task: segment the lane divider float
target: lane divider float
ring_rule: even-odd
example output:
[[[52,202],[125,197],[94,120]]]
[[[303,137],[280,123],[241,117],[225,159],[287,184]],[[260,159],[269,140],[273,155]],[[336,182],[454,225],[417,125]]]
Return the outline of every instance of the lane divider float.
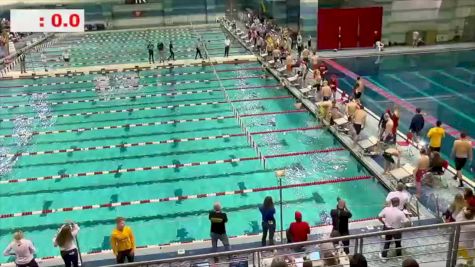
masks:
[[[151,141],[132,143],[109,145],[90,147],[77,148],[63,149],[42,151],[32,152],[25,152],[13,154],[5,154],[5,156],[10,157],[31,156],[42,155],[46,155],[77,152],[84,151],[93,151],[118,148],[139,147],[145,146],[175,143],[195,141],[210,140],[240,137],[246,136],[246,133],[239,133],[235,134],[227,134],[219,135],[188,138],[172,139],[156,141]],[[253,132],[249,133],[252,135],[263,135],[277,133],[283,133],[299,131],[305,131],[322,129],[324,127],[322,125],[318,125],[313,127],[308,127],[294,128],[274,130],[267,131]]]
[[[373,176],[365,175],[363,176],[346,177],[328,180],[308,182],[306,183],[291,184],[279,186],[275,186],[256,188],[244,189],[231,191],[208,193],[180,196],[150,199],[116,202],[81,206],[52,209],[32,211],[4,214],[0,214],[0,219],[3,219],[15,217],[22,217],[34,215],[50,214],[55,213],[83,210],[91,210],[96,209],[116,207],[138,205],[156,203],[165,202],[180,201],[192,199],[206,198],[233,195],[238,195],[259,192],[271,191],[301,187],[340,183],[371,179]]]
[[[0,184],[5,184],[29,182],[52,180],[60,180],[78,177],[95,176],[111,174],[126,173],[148,171],[167,169],[174,169],[188,167],[220,164],[241,162],[248,161],[261,160],[261,158],[257,156],[253,157],[235,158],[230,159],[206,161],[164,165],[120,169],[86,172],[67,174],[62,174],[46,176],[13,179],[9,180],[1,180]],[[341,151],[345,151],[345,148],[341,147],[334,147],[325,149],[306,151],[285,153],[281,154],[269,155],[264,156],[266,159],[281,158],[305,155],[336,152]]]
[[[220,120],[229,118],[233,118],[236,116],[220,116],[216,117],[200,118],[193,119],[189,119],[173,120],[153,122],[140,123],[106,126],[72,129],[59,130],[41,131],[34,131],[27,134],[31,136],[42,135],[47,135],[65,133],[80,133],[90,131],[116,129],[143,127],[160,125],[169,124],[174,124],[190,122],[206,121],[215,120]],[[143,110],[151,110],[168,109],[180,107],[189,107],[210,105],[219,104],[223,104],[223,102],[218,101],[214,102],[193,103],[174,105],[166,106],[148,107]],[[279,114],[286,114],[290,113],[299,112],[294,110],[287,110],[289,111],[276,112],[260,113],[256,113],[255,116],[261,116]],[[283,98],[291,98],[291,96],[282,96],[284,97],[270,98],[266,98],[247,100],[237,100],[237,102],[252,101],[260,101],[272,99],[273,100]],[[0,135],[0,139],[5,138],[24,136],[21,134],[14,134],[8,134]],[[301,111],[304,112],[305,110]]]

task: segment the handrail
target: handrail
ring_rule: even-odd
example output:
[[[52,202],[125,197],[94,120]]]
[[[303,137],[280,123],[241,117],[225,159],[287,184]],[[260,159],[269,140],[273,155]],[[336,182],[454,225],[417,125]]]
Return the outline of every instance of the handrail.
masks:
[[[386,230],[369,233],[365,233],[325,239],[308,241],[296,243],[283,244],[264,247],[260,247],[245,249],[228,251],[187,256],[148,261],[143,261],[139,262],[113,265],[109,265],[110,267],[115,266],[125,266],[129,267],[134,266],[139,266],[157,264],[170,263],[180,261],[187,261],[234,255],[241,254],[248,254],[257,252],[270,251],[280,249],[286,249],[305,246],[322,244],[323,243],[336,243],[345,240],[354,239],[358,240],[359,239],[384,235],[393,235],[399,233],[403,233],[427,230],[432,230],[440,228],[446,229],[457,228],[468,225],[475,225],[475,220],[468,221],[448,223],[444,223],[421,226],[416,226],[390,230]]]

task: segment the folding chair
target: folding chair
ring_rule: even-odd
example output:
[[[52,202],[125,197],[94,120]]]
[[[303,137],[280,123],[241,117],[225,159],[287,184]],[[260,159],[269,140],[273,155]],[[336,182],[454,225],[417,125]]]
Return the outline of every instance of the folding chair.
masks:
[[[415,168],[411,165],[407,163],[402,166],[402,167],[394,169],[389,172],[391,176],[395,179],[396,183],[401,182],[406,184],[407,186],[411,179],[412,179],[414,170]]]

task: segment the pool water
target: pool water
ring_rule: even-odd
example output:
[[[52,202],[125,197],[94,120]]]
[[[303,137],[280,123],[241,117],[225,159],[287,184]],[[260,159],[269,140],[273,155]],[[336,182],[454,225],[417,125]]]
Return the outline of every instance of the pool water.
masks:
[[[286,154],[343,147],[308,111],[294,109],[295,101],[276,79],[263,77],[260,64],[251,62],[232,65],[228,64],[213,66],[195,66],[154,69],[138,73],[128,72],[113,73],[106,76],[89,74],[71,77],[42,78],[35,80],[17,79],[0,81],[0,145],[1,151],[0,204],[0,215],[23,212],[220,192],[267,187],[279,185],[273,171],[284,168],[288,170],[283,185],[368,175],[368,171],[346,150],[298,155]],[[277,208],[277,219],[281,215],[278,208],[279,191],[275,190],[146,204],[78,210],[20,217],[0,218],[0,244],[7,246],[15,229],[22,229],[38,248],[38,257],[58,255],[58,250],[52,246],[52,238],[65,219],[77,221],[82,228],[79,239],[82,252],[110,249],[109,238],[116,216],[123,216],[134,230],[138,245],[151,245],[209,238],[208,213],[215,201],[220,201],[229,218],[227,228],[229,236],[261,232],[258,206],[266,196],[272,196]],[[387,191],[376,179],[371,179],[283,189],[283,214],[284,226],[288,226],[293,219],[295,210],[301,211],[305,220],[314,225],[326,222],[329,211],[335,207],[338,195],[346,200],[355,220],[376,216],[382,206]],[[263,155],[281,155],[268,158],[265,169],[259,160],[245,160],[238,162],[191,166],[181,164],[242,158],[257,157],[256,151],[250,146],[219,85],[224,85],[229,96]],[[150,170],[138,169],[121,173],[114,170],[171,165],[171,167]],[[112,86],[110,90],[95,90],[96,84],[105,82]],[[47,176],[57,177],[45,180],[27,179]],[[214,138],[207,137],[228,134],[237,136]],[[139,83],[140,87],[128,88],[126,84]],[[101,171],[114,171],[107,174],[95,173]],[[12,260],[2,256],[0,262]],[[78,173],[91,173],[80,177]],[[200,136],[201,140],[189,140]],[[170,140],[187,139],[181,142]],[[22,153],[18,158],[12,155]]]
[[[459,131],[467,132],[469,136],[475,137],[475,111],[474,107],[475,101],[475,50],[403,55],[393,55],[377,57],[345,58],[334,60],[346,68],[370,81],[387,92],[391,93],[403,101],[408,102]],[[364,104],[371,110],[379,114],[392,105],[385,97],[367,88],[364,98]],[[399,130],[407,133],[413,113],[401,107],[401,117]],[[347,92],[351,92],[354,80],[338,72],[340,79],[340,87]],[[448,159],[452,148],[454,137],[447,134],[442,146],[442,151]],[[473,172],[467,163],[465,174],[473,179]],[[425,132],[432,127],[431,123],[426,123]]]
[[[174,47],[175,59],[194,59],[195,55],[195,43],[199,35],[205,44],[210,57],[220,57],[224,56],[224,45],[225,35],[217,25],[208,25],[205,27],[183,27],[154,29],[131,31],[117,31],[102,33],[89,33],[59,36],[51,47],[44,48],[43,52],[47,59],[47,69],[53,69],[62,68],[67,66],[72,67],[82,67],[91,66],[129,63],[148,62],[148,53],[147,46],[150,41],[154,46],[154,54],[155,62],[159,62],[159,57],[157,46],[159,41],[163,42],[165,58],[169,57],[169,42],[172,41]],[[42,71],[44,68],[44,64],[41,59],[41,53],[33,53],[26,56],[26,69],[31,70]],[[231,45],[229,56],[236,55],[248,54],[245,48],[239,46],[237,42]],[[70,63],[66,66],[62,58],[63,51],[69,49],[70,53]],[[204,51],[202,53],[204,57]]]

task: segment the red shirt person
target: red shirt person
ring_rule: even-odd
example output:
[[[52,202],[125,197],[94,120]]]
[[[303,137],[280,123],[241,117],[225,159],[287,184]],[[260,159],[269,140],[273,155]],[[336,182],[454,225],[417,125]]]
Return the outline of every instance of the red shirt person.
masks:
[[[310,228],[308,223],[302,221],[302,216],[301,212],[297,211],[295,213],[295,222],[291,222],[289,229],[289,233],[291,237],[291,242],[299,242],[306,241],[308,240],[308,236],[310,233]]]
[[[338,86],[338,82],[337,77],[336,75],[332,75],[329,82],[329,85],[332,91],[333,99],[336,100],[336,94]]]

